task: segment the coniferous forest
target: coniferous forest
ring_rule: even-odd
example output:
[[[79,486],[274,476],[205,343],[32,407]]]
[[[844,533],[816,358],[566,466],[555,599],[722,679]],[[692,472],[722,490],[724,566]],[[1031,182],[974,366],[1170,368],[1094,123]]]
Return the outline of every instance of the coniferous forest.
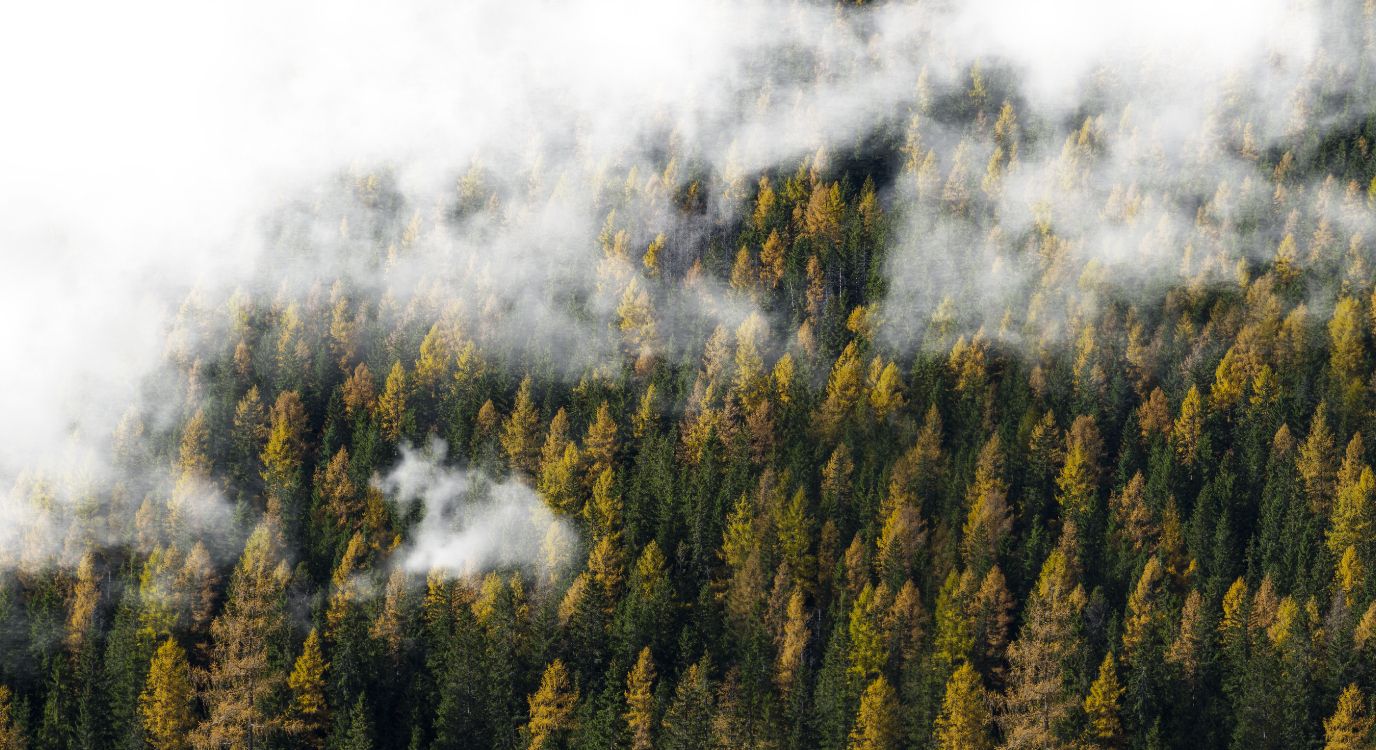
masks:
[[[180,290],[156,368],[108,435],[88,436],[103,452],[20,473],[5,491],[7,543],[0,551],[0,749],[249,748],[664,748],[986,749],[999,748],[1376,748],[1376,207],[1376,26],[1371,3],[1325,2],[1322,46],[1282,104],[1266,112],[1234,81],[1191,132],[1169,134],[1107,75],[1064,116],[1048,116],[1015,68],[991,58],[912,77],[885,116],[777,159],[721,156],[665,114],[628,158],[604,158],[575,130],[560,140],[466,160],[440,192],[413,192],[387,164],[356,165],[286,196],[254,226],[266,249],[243,279]],[[847,78],[827,56],[778,49],[771,85]],[[863,40],[876,31],[866,9],[823,6],[826,25]],[[743,105],[805,121],[817,113],[782,94]]]

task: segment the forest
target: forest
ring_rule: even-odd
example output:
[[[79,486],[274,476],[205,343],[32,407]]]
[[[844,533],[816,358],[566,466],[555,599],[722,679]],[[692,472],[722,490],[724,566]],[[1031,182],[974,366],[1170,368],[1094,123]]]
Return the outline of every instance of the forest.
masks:
[[[1154,144],[1150,119],[1105,90],[1062,121],[1044,117],[1009,67],[969,64],[957,79],[914,79],[910,102],[872,127],[780,163],[724,167],[666,121],[637,159],[582,158],[578,138],[465,163],[442,195],[409,194],[385,165],[355,166],[282,202],[258,227],[270,250],[234,289],[186,289],[163,344],[163,363],[105,441],[107,456],[24,472],[4,492],[16,543],[0,550],[0,750],[596,748],[697,749],[1374,748],[1376,739],[1376,185],[1373,5],[1324,4],[1355,36],[1311,71],[1281,133],[1264,139],[1235,97],[1211,104],[1209,131]]]

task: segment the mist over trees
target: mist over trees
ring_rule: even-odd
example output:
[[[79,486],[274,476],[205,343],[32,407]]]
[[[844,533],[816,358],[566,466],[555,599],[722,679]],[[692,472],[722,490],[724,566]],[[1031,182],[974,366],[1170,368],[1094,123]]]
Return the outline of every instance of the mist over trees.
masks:
[[[922,6],[769,6],[796,29],[826,30],[825,43],[768,46],[769,67],[740,111],[704,112],[735,124],[731,144],[718,144],[707,122],[660,110],[628,150],[605,150],[592,120],[562,137],[475,154],[426,191],[393,163],[359,163],[279,199],[253,224],[263,251],[237,273],[180,288],[158,344],[158,360],[107,435],[72,430],[68,450],[14,473],[0,514],[0,750],[280,748],[828,748],[1373,748],[1376,738],[1376,278],[1376,155],[1372,155],[1376,14],[1371,3],[1317,2],[1313,49],[1266,49],[1194,96],[1105,65],[1068,93],[1019,63],[1028,52],[997,38],[970,54],[948,55],[954,21]],[[927,38],[939,52],[894,56],[899,42]],[[854,116],[809,117],[849,101]]]

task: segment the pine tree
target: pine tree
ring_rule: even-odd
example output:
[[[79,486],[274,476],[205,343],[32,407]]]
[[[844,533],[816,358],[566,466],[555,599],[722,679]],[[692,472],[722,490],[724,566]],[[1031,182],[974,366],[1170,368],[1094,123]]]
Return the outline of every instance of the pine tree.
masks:
[[[260,480],[260,470],[257,465],[270,433],[270,426],[267,410],[263,403],[257,386],[252,386],[237,404],[235,409],[231,434],[232,450],[232,462],[231,477],[242,482],[251,482]]]
[[[696,750],[709,746],[711,718],[714,709],[712,693],[707,676],[707,667],[704,661],[690,665],[679,679],[673,698],[663,718],[660,746],[663,750]]]
[[[349,711],[348,730],[341,745],[341,750],[373,750],[374,746],[372,727],[364,697],[360,695]]]

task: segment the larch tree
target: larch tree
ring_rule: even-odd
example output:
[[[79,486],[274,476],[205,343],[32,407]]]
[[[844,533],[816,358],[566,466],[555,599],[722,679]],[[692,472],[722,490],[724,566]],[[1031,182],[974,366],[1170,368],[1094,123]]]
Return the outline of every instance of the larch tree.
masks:
[[[263,469],[262,477],[271,504],[274,500],[285,513],[301,488],[307,425],[306,413],[299,396],[295,391],[286,391],[279,396],[270,413],[271,425],[268,438],[261,457]]]
[[[349,451],[341,446],[334,456],[323,469],[317,469],[316,485],[322,504],[327,527],[333,531],[336,543],[341,542],[358,529],[362,520],[364,506],[363,497],[351,477]]]
[[[604,401],[598,407],[593,422],[589,425],[583,443],[583,453],[586,464],[586,472],[585,476],[586,486],[590,487],[605,470],[614,468],[619,447],[617,436],[618,430],[616,422],[612,415],[609,403]]]
[[[373,375],[365,363],[360,362],[346,379],[341,387],[346,416],[352,419],[364,416],[372,413],[377,406],[377,396]]]
[[[993,746],[991,735],[992,722],[986,693],[980,677],[971,664],[966,662],[956,669],[947,682],[944,696],[935,727],[935,742],[937,750],[991,750]]]
[[[555,659],[545,670],[538,689],[529,699],[529,720],[522,731],[528,750],[544,750],[562,747],[575,727],[575,707],[578,702],[579,694],[572,684],[563,660]]]
[[[989,439],[981,450],[976,465],[974,479],[967,489],[967,514],[962,533],[962,550],[966,564],[980,576],[995,563],[1002,543],[1012,529],[1012,516],[1007,497],[1008,485],[1004,478],[1004,464],[1000,440],[997,433]]]
[[[1327,536],[1328,548],[1335,558],[1340,557],[1348,546],[1356,546],[1359,558],[1364,556],[1360,553],[1373,547],[1373,535],[1376,531],[1376,476],[1369,467],[1364,467],[1356,480],[1342,485],[1338,489],[1332,511],[1331,523]]]
[[[804,604],[804,593],[796,587],[791,593],[788,600],[784,627],[777,639],[777,654],[775,662],[775,683],[782,694],[790,694],[795,688],[810,636]]]
[[[1171,441],[1177,456],[1181,463],[1187,467],[1194,467],[1196,463],[1205,419],[1205,405],[1197,387],[1192,385],[1182,402],[1179,414],[1171,429]]]
[[[642,649],[633,668],[627,677],[627,684],[625,693],[626,709],[624,716],[631,738],[631,750],[650,750],[653,746],[653,732],[655,717],[655,698],[653,690],[656,677],[654,663],[650,650],[647,646]]]
[[[538,470],[539,444],[538,434],[540,422],[539,414],[533,398],[531,377],[527,376],[520,382],[512,412],[503,423],[500,442],[510,465],[513,469],[532,476]]]
[[[842,352],[834,363],[827,381],[825,398],[817,415],[817,423],[821,432],[828,437],[836,436],[864,394],[863,371],[856,347],[851,342]]]
[[[286,676],[279,661],[286,623],[286,589],[291,574],[280,553],[281,540],[275,519],[271,516],[260,523],[248,540],[231,579],[225,609],[211,625],[210,663],[201,697],[207,712],[191,737],[194,747],[244,749],[281,733],[287,724],[284,701]]]
[[[733,289],[743,294],[748,294],[753,291],[760,275],[756,262],[749,248],[743,245],[739,249],[735,258],[730,275],[730,284]]]
[[[995,564],[985,575],[971,603],[970,616],[972,651],[971,661],[989,680],[991,685],[997,687],[1002,685],[1005,672],[1005,658],[1013,620],[1014,600],[1001,569]]]
[[[313,628],[305,640],[301,654],[296,660],[287,684],[291,691],[293,718],[298,723],[301,743],[313,748],[323,748],[329,725],[329,713],[326,697],[325,671],[329,667],[324,657],[318,632]]]
[[[776,230],[771,230],[760,249],[760,272],[762,285],[769,289],[775,289],[783,277],[785,268],[785,250],[783,241]]]
[[[1065,514],[1065,518],[1079,525],[1083,525],[1094,511],[1098,482],[1098,457],[1097,434],[1079,437],[1073,429],[1067,433],[1067,447],[1064,454],[1065,460],[1056,479],[1056,497]]]
[[[1031,597],[1020,634],[1010,647],[1008,685],[997,717],[1003,732],[1003,748],[1010,750],[1050,747],[1062,742],[1067,723],[1079,703],[1067,684],[1067,668],[1080,648],[1079,617],[1087,599],[1079,582],[1074,539],[1077,533],[1072,524],[1068,524],[1056,549],[1048,556]]]
[[[1113,652],[1108,652],[1102,661],[1097,675],[1084,702],[1084,711],[1087,717],[1086,740],[1091,747],[1112,749],[1123,748],[1126,740],[1120,715],[1120,702],[1124,691],[1119,682]]]
[[[1161,603],[1164,571],[1159,559],[1153,555],[1148,561],[1128,601],[1128,608],[1123,626],[1124,630],[1122,639],[1125,652],[1130,657],[1150,646],[1161,633],[1164,614]]]
[[[905,386],[896,364],[891,361],[880,368],[877,357],[868,380],[869,390],[869,406],[876,420],[882,424],[889,420],[892,415],[901,411],[906,404],[904,394]]]
[[[1328,325],[1328,332],[1331,340],[1330,357],[1330,370],[1340,386],[1346,386],[1349,381],[1355,379],[1362,367],[1366,351],[1360,302],[1349,296],[1344,296],[1337,301]]]
[[[760,177],[754,209],[752,215],[752,221],[756,231],[762,231],[768,227],[777,203],[777,195],[768,176],[764,175]]]
[[[1372,747],[1376,739],[1372,737],[1372,719],[1368,716],[1365,698],[1356,684],[1350,684],[1341,693],[1334,713],[1323,722],[1325,739],[1324,750],[1367,750]]]
[[[388,441],[395,442],[399,440],[408,426],[409,413],[408,404],[408,379],[404,368],[400,361],[394,361],[384,382],[383,391],[377,401],[377,409],[380,429],[383,436]]]
[[[1326,515],[1331,507],[1333,490],[1336,480],[1336,467],[1337,459],[1334,436],[1328,424],[1326,403],[1320,403],[1315,409],[1308,434],[1300,449],[1297,463],[1312,510],[1317,514]]]
[[[78,563],[76,580],[72,595],[68,614],[65,643],[72,654],[77,655],[89,644],[96,626],[96,617],[101,593],[97,587],[93,555],[88,551]]]
[[[855,723],[849,735],[848,750],[896,750],[899,746],[899,704],[896,692],[882,675],[872,681],[861,696]]]
[[[147,681],[139,701],[140,713],[147,743],[155,750],[186,750],[191,747],[190,734],[195,725],[193,710],[195,691],[192,685],[186,653],[174,639],[168,637],[157,650],[150,665]]]

